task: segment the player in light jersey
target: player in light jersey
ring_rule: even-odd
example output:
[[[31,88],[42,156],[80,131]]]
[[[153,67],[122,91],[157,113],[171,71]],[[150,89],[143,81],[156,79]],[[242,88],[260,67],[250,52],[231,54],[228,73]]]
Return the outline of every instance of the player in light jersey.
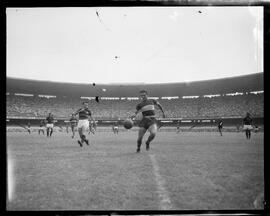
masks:
[[[253,129],[252,124],[252,119],[250,115],[250,113],[247,113],[245,118],[243,120],[243,130],[245,130],[245,134],[247,139],[250,139],[251,135],[251,130]]]
[[[89,119],[90,119],[95,122],[92,116],[91,112],[88,107],[88,103],[89,102],[85,101],[81,104],[83,104],[83,107],[77,110],[74,114],[76,117],[77,113],[79,115],[78,128],[79,135],[81,139],[82,140],[78,140],[78,144],[82,147],[82,144],[85,142],[88,146],[89,144],[88,138],[87,140],[85,134],[89,127]]]
[[[41,131],[42,132],[44,136],[44,132],[45,120],[41,120],[39,126],[38,132],[39,136]]]
[[[47,133],[47,137],[51,137],[51,136],[53,132],[54,122],[54,118],[52,114],[50,113],[49,113],[46,119],[46,125]]]
[[[70,126],[71,126],[72,136],[70,137],[74,138],[75,134],[75,128],[77,125],[78,120],[77,119],[74,114],[72,114],[70,120],[69,118]]]
[[[119,130],[118,122],[115,122],[112,127],[112,129],[114,134],[118,134]]]
[[[141,101],[136,107],[135,115],[131,116],[132,119],[134,119],[136,115],[140,112],[142,113],[143,117],[139,123],[139,129],[137,141],[137,152],[140,152],[140,149],[142,142],[143,137],[148,129],[149,133],[150,131],[150,134],[146,142],[146,150],[148,151],[150,148],[150,142],[155,138],[157,131],[157,121],[155,117],[155,106],[156,106],[161,110],[163,114],[163,118],[165,118],[165,115],[162,107],[159,102],[153,99],[148,99],[148,92],[144,90],[142,90],[138,93],[140,94]]]

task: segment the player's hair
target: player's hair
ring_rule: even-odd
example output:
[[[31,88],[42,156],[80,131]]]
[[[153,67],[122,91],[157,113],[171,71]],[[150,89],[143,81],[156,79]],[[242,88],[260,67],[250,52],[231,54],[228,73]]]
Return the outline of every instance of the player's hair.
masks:
[[[140,90],[139,94],[140,93],[146,93],[148,96],[148,92],[145,90]]]

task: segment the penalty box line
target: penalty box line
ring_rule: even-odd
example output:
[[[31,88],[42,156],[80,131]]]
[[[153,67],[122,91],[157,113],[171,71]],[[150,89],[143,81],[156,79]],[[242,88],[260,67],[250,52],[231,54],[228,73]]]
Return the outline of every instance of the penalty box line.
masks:
[[[152,164],[154,171],[155,179],[157,186],[157,191],[160,202],[160,206],[161,210],[171,210],[172,208],[172,204],[170,198],[166,189],[165,188],[165,181],[160,174],[159,169],[159,167],[154,154],[149,154]]]

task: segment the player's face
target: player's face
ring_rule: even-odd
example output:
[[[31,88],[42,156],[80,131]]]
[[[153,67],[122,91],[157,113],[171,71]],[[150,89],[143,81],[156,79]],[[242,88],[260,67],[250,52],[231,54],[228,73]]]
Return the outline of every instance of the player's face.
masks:
[[[147,98],[147,94],[145,93],[140,93],[140,97],[142,100],[146,100]]]
[[[88,103],[84,103],[83,107],[84,105],[84,108],[88,108]]]

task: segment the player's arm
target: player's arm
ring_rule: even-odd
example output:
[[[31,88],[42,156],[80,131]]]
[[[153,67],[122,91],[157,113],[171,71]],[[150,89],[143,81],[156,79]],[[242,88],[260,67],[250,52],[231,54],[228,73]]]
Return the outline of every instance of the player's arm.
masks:
[[[157,107],[161,110],[163,114],[163,118],[165,118],[165,114],[163,109],[161,105],[157,100],[156,103]]]
[[[81,108],[76,111],[77,112],[71,113],[74,114],[76,116],[81,110]]]

